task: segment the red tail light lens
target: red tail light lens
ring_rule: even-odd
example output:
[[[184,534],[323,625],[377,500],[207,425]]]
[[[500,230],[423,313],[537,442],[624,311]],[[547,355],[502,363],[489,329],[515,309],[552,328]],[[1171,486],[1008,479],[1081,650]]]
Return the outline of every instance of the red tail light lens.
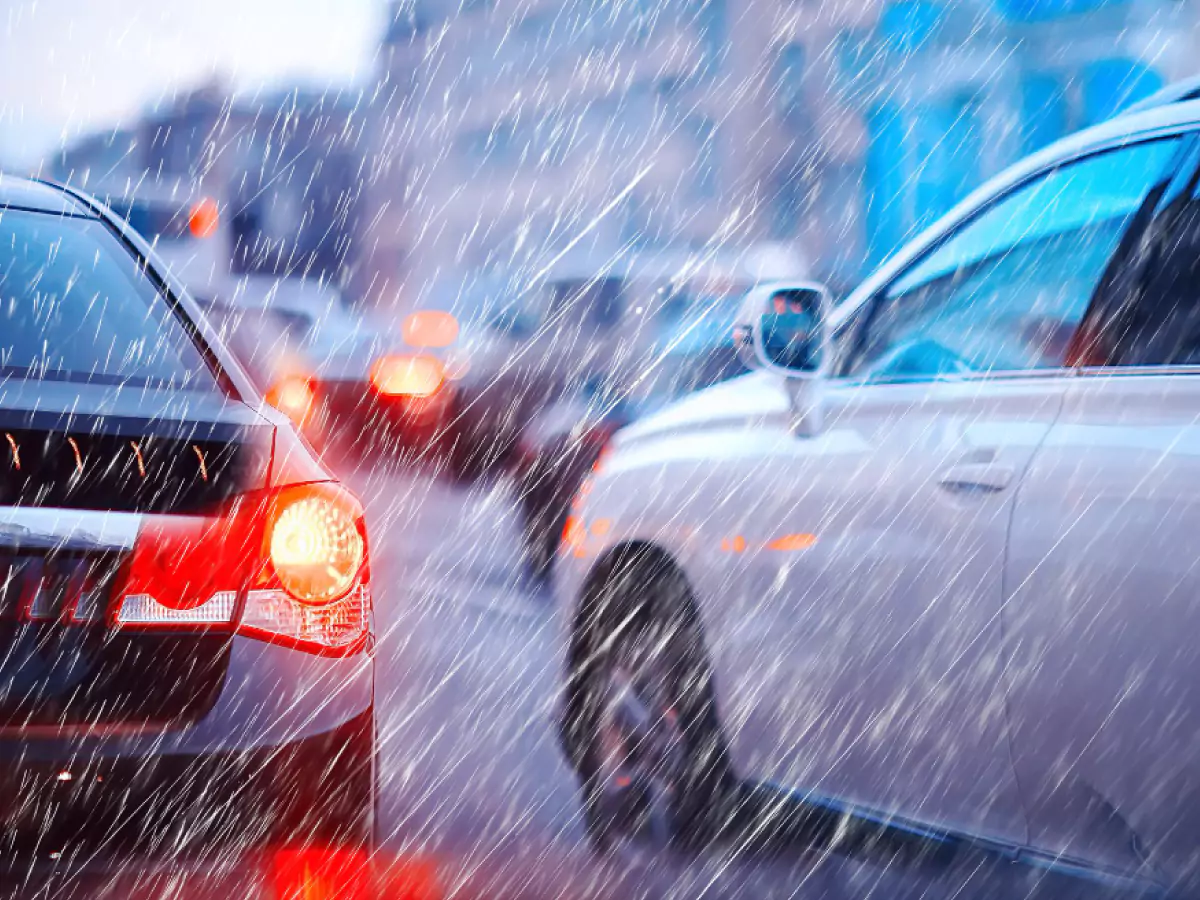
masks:
[[[214,517],[148,516],[143,523],[127,565],[122,601],[115,615],[117,625],[151,627],[193,624],[226,625],[233,623],[239,588],[256,576],[261,538],[257,521],[261,518],[262,500],[239,498]]]
[[[421,355],[400,355],[384,357],[376,361],[371,370],[371,382],[377,392],[385,396],[400,396],[429,397],[437,392],[445,379],[445,371],[440,361],[434,357]]]
[[[245,495],[213,517],[148,517],[136,541],[114,617],[117,627],[138,628],[223,627],[274,642],[288,643],[315,652],[354,652],[362,646],[372,627],[366,533],[361,506],[349,492],[334,483],[314,483]]]
[[[270,561],[276,575],[287,592],[302,603],[317,605],[334,601],[346,595],[354,585],[365,559],[365,542],[359,528],[362,510],[350,502],[345,492],[328,485],[314,485],[283,490],[274,507],[269,524],[267,539]]]

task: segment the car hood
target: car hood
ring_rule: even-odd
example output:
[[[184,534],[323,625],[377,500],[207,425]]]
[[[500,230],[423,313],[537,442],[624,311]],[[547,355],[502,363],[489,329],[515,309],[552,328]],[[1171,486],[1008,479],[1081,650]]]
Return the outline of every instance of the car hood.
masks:
[[[716,428],[747,426],[789,414],[789,400],[783,380],[777,376],[762,372],[753,372],[697,392],[622,429],[615,438],[614,448],[620,450],[670,436]]]

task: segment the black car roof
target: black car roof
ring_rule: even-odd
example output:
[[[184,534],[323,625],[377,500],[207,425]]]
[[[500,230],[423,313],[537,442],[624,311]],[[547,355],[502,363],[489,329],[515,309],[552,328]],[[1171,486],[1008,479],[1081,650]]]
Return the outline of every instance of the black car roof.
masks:
[[[74,200],[66,191],[48,184],[6,174],[0,173],[0,208],[8,207],[32,210],[62,215],[94,215],[87,207]]]

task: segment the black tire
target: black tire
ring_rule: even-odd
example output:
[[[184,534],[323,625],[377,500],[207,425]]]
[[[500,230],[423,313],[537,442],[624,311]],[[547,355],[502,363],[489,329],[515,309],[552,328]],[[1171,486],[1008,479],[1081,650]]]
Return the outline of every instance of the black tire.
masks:
[[[572,668],[563,720],[563,744],[580,781],[582,805],[589,834],[599,849],[607,851],[632,838],[694,851],[723,835],[735,811],[740,793],[720,724],[707,653],[687,582],[674,566],[660,556],[641,554],[616,562],[585,595],[572,647]],[[647,755],[624,773],[613,764],[613,722],[614,673],[648,653],[655,659],[653,680],[659,689],[631,688],[626,692],[654,694],[660,703],[650,718],[662,724],[661,734],[621,748],[628,760]],[[674,750],[644,754],[645,746],[656,747],[673,744]]]

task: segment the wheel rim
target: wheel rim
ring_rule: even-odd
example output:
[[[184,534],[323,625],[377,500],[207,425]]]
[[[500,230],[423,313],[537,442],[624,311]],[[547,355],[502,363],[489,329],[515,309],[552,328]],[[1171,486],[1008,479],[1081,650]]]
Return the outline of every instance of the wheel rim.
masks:
[[[652,838],[656,843],[669,841],[673,826],[672,815],[686,766],[684,735],[677,707],[678,669],[671,656],[671,637],[662,629],[653,629],[618,643],[609,655],[600,677],[599,765],[599,798],[605,813],[625,834]]]

